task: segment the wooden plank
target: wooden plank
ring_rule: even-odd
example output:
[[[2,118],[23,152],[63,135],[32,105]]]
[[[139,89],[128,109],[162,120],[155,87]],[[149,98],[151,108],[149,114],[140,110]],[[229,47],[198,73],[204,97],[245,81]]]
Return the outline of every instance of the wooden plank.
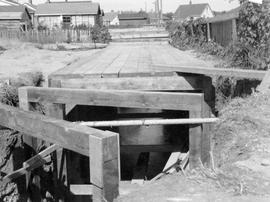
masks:
[[[196,126],[192,125],[190,125],[189,130],[189,165],[190,169],[202,168],[201,155],[201,145],[202,131],[202,127],[197,125]],[[189,117],[192,118],[196,118],[201,117],[201,111],[190,111],[189,113]]]
[[[133,153],[150,152],[176,152],[181,151],[181,146],[177,145],[121,145],[120,150],[121,148],[121,152],[129,153]]]
[[[88,184],[83,185],[71,184],[70,187],[70,192],[75,195],[93,195],[93,185],[86,185]]]
[[[74,88],[104,90],[152,90],[156,91],[161,90],[167,91],[172,90],[181,90],[186,91],[197,90],[202,89],[202,81],[200,77],[194,76],[174,76],[170,77],[141,77],[121,78],[117,78],[95,79],[96,78],[90,79],[62,79],[61,84],[62,88]]]
[[[81,89],[73,90],[75,89],[51,88],[25,87],[21,88],[28,92],[28,97],[30,102],[42,102],[44,101],[53,103],[76,104],[86,105],[101,106],[123,107],[138,108],[168,109],[169,110],[201,110],[201,100],[203,96],[201,93],[177,93],[155,92],[126,91],[120,91],[112,90],[108,91],[90,90]]]
[[[33,157],[25,162],[24,163],[22,168],[15,171],[5,176],[1,181],[3,183],[7,183],[20,177],[23,175],[27,174],[28,172],[33,170],[43,165],[48,162],[51,158],[46,156],[48,155],[60,148],[56,145],[52,145],[38,154]]]
[[[93,201],[102,201],[102,196],[108,201],[112,201],[118,196],[119,192],[119,159],[118,161],[119,153],[119,148],[118,144],[119,140],[119,136],[113,136],[106,138],[101,138],[103,139],[97,137],[89,136],[89,143],[90,151],[89,149],[90,157],[90,182],[94,185],[100,189],[96,189],[97,193],[94,192]]]
[[[159,71],[172,71],[174,72],[185,73],[200,74],[214,76],[222,76],[233,77],[251,79],[255,79],[262,80],[264,77],[267,71],[249,70],[238,69],[226,68],[213,68],[207,67],[191,66],[193,65],[188,66],[168,65],[168,66],[156,64],[155,69]]]
[[[171,173],[176,169],[171,166],[175,165],[179,160],[179,158],[181,154],[181,152],[173,152],[170,156],[163,170],[164,173],[166,169],[167,170],[169,171],[166,172]],[[172,168],[170,169],[168,170],[168,168]]]
[[[268,70],[262,82],[259,86],[257,90],[260,92],[264,93],[265,92],[269,91],[270,89],[270,70]]]
[[[203,84],[204,100],[202,100],[202,113],[201,117],[204,118],[214,117],[215,115],[215,90],[212,84],[212,78],[210,77],[206,77],[206,75],[203,79]],[[201,149],[201,159],[204,166],[210,168],[211,166],[211,158],[210,154],[211,150],[211,124],[203,124],[202,126],[202,130]]]
[[[103,131],[87,127],[81,126],[77,124],[65,121],[52,118],[32,112],[28,112],[9,106],[0,103],[0,125],[9,128],[13,129],[32,136],[46,141],[55,143],[61,147],[66,148],[84,155],[89,156],[89,145],[88,143],[89,135],[94,137],[103,138],[117,136],[116,133],[108,132]]]

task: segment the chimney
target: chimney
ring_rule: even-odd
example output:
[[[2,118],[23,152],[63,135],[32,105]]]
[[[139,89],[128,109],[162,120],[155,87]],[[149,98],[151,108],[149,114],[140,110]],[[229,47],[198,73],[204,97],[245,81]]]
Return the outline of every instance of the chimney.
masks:
[[[191,5],[192,4],[192,0],[190,0],[189,4]]]
[[[68,0],[65,0],[65,2],[68,2]]]
[[[31,6],[33,4],[32,1],[33,0],[28,0],[28,2]]]
[[[47,0],[47,3],[51,3],[50,0]]]

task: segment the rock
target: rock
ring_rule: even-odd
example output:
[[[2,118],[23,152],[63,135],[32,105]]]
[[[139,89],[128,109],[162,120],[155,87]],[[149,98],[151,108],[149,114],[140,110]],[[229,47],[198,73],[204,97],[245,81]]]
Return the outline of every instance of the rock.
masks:
[[[270,166],[270,160],[266,159],[263,159],[261,163],[262,166]]]

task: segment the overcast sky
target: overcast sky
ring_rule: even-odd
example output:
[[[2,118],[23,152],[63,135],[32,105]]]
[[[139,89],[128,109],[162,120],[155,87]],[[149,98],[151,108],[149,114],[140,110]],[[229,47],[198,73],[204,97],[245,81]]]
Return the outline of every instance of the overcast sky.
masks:
[[[106,12],[113,10],[117,11],[126,10],[136,10],[145,9],[145,3],[147,4],[147,8],[149,12],[151,9],[154,9],[154,4],[152,3],[156,0],[93,0],[93,2],[97,2],[100,3],[102,9]],[[209,3],[212,10],[218,11],[229,10],[238,6],[238,0],[233,0],[230,4],[230,0],[192,0],[192,3]],[[175,12],[175,11],[180,4],[188,4],[190,0],[163,0],[163,4],[164,12]],[[47,0],[33,0],[33,3],[36,4],[42,3],[46,1]],[[62,1],[60,0],[51,0],[52,2],[55,1]],[[26,0],[18,0],[21,1],[28,1]]]

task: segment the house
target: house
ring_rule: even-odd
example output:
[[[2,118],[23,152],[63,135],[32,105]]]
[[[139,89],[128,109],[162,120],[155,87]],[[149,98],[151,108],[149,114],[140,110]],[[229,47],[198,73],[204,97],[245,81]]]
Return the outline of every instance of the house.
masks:
[[[0,6],[17,6],[21,4],[17,2],[12,0],[0,0]]]
[[[118,26],[120,24],[118,16],[118,12],[112,12],[114,11],[107,13],[104,14],[103,20],[103,24],[106,26]]]
[[[118,15],[119,20],[121,28],[122,27],[139,27],[148,24],[149,22],[148,14],[144,12],[141,11],[137,13],[122,13]]]
[[[186,20],[190,18],[207,18],[214,17],[214,14],[208,3],[198,4],[192,4],[191,0],[190,3],[191,4],[184,5],[180,5],[176,11],[173,18],[177,21],[182,21]]]
[[[212,40],[218,43],[223,46],[227,46],[228,45],[233,41],[237,39],[237,21],[239,17],[239,13],[241,9],[241,6],[226,12],[219,13],[215,16],[206,20],[207,21],[208,33],[208,40]]]
[[[35,26],[36,22],[35,14],[37,7],[37,6],[32,4],[32,0],[28,0],[30,1],[27,3],[22,4],[26,7],[27,7],[29,13],[31,17],[31,21],[33,26]]]
[[[0,30],[6,29],[9,30],[19,30],[26,31],[31,28],[31,17],[29,13],[27,8],[21,5],[17,5],[13,6],[0,6]]]
[[[80,25],[89,26],[93,26],[97,24],[102,24],[102,12],[99,3],[94,3],[91,1],[75,1],[69,2],[49,2],[42,4],[38,5],[35,15],[37,17],[37,21],[38,25],[51,29],[55,27],[68,28],[74,26],[82,26]]]

